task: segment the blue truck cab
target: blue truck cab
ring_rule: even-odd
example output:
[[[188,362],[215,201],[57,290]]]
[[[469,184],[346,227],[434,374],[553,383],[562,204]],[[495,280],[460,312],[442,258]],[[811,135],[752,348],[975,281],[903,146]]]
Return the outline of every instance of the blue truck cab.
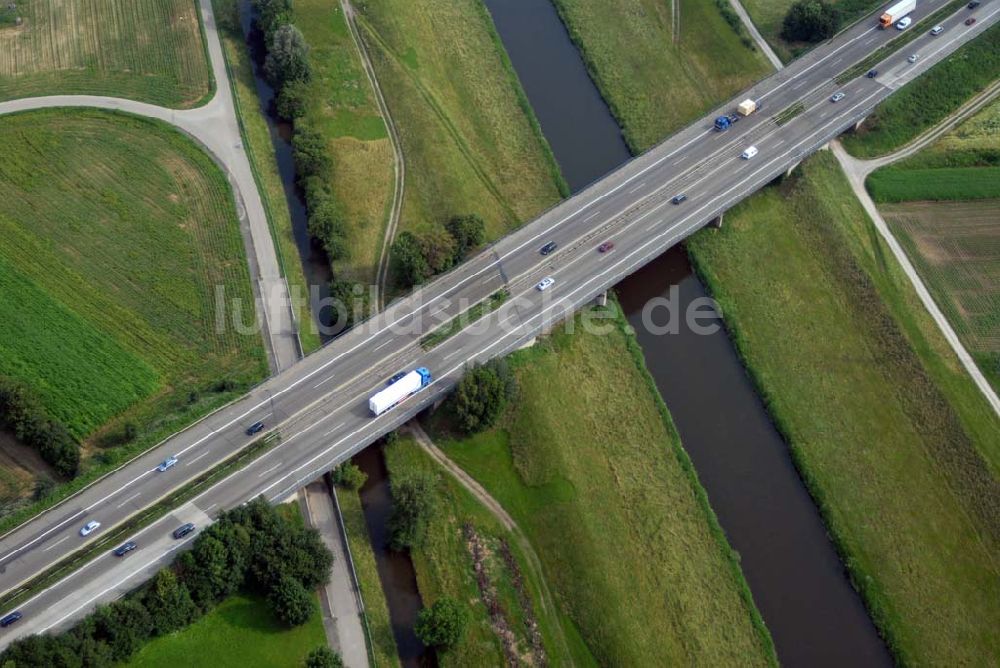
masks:
[[[414,370],[420,375],[421,379],[421,388],[428,386],[433,380],[431,372],[427,368],[423,367],[420,367]]]
[[[716,131],[727,131],[732,125],[738,121],[740,117],[736,114],[718,116],[715,120],[714,127]]]

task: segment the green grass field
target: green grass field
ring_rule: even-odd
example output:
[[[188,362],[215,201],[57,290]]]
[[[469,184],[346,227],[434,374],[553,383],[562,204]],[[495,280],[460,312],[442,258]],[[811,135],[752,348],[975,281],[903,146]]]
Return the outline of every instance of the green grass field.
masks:
[[[417,3],[401,0],[372,0],[358,7],[360,25],[400,134],[408,172],[400,230],[418,230],[443,223],[454,214],[477,213],[486,221],[488,236],[495,239],[559,200],[566,188],[483,5],[477,0],[428,0]]]
[[[141,440],[159,437],[161,429],[175,429],[174,417],[190,418],[213,403],[212,388],[225,377],[243,387],[265,376],[267,369],[260,333],[240,334],[231,326],[216,330],[216,287],[250,307],[253,303],[245,254],[228,182],[212,161],[184,136],[159,124],[107,112],[55,110],[6,116],[0,130],[0,280],[5,298],[0,302],[0,373],[18,377],[34,389],[50,412],[67,424],[75,435],[97,442],[125,418],[138,423]]]
[[[393,154],[388,134],[339,3],[331,0],[297,0],[294,4],[294,22],[302,31],[310,47],[309,57],[313,74],[308,93],[307,112],[303,122],[322,131],[328,142],[334,166],[332,188],[346,223],[349,256],[334,267],[336,276],[368,284],[374,281],[393,194]]]
[[[1000,452],[1000,423],[971,382],[863,212],[833,157],[823,152],[804,163],[800,173],[761,192],[729,211],[723,231],[702,231],[689,242],[689,251],[721,306],[738,347],[794,457],[875,620],[902,665],[989,665],[1000,655],[1000,580],[997,567]]]
[[[192,107],[208,99],[213,87],[203,40],[196,0],[17,0],[18,12],[25,21],[18,27],[0,27],[0,100],[55,94],[92,94],[118,96],[176,108]]]
[[[213,0],[213,7],[229,70],[248,155],[257,178],[258,186],[277,244],[281,266],[293,295],[300,295],[301,299],[296,302],[296,313],[303,352],[307,354],[320,347],[320,339],[316,328],[308,325],[313,321],[308,299],[309,288],[293,233],[292,224],[269,130],[255,87],[252,65],[239,21],[238,0]]]
[[[761,665],[775,662],[772,644],[753,604],[735,556],[724,537],[644,364],[636,342],[624,332],[624,320],[617,316],[616,326],[604,337],[558,328],[551,336],[509,358],[520,381],[520,396],[501,427],[467,439],[449,438],[443,425],[435,420],[436,439],[450,457],[473,475],[512,515],[533,544],[552,592],[599,665]]]
[[[317,612],[304,626],[288,629],[276,618],[264,600],[255,596],[235,595],[226,600],[209,613],[184,630],[153,640],[137,653],[126,665],[133,668],[176,668],[180,666],[195,668],[247,668],[251,666],[267,666],[271,668],[301,668],[307,654],[315,648],[327,644],[321,617]]]
[[[574,41],[581,50],[591,75],[621,126],[633,154],[644,151],[710,108],[769,73],[772,69],[762,54],[745,46],[739,36],[725,21],[714,3],[706,0],[680,0],[679,29],[675,32],[672,9],[674,0],[624,0],[616,3],[603,0],[555,0],[556,5]]]
[[[781,59],[786,63],[807,45],[786,42],[780,35],[784,18],[790,8],[797,0],[741,0],[744,6],[761,33]],[[840,7],[845,25],[852,23],[865,14],[886,3],[882,0],[831,0]]]
[[[874,201],[880,203],[905,202],[919,200],[935,201],[948,200],[970,200],[1000,198],[1000,167],[947,167],[920,169],[908,168],[904,166],[889,166],[876,171],[867,178],[866,186]]]
[[[400,664],[386,601],[379,576],[360,500],[358,493],[338,488],[337,494],[352,556],[366,613],[369,632],[371,636],[371,649],[376,665],[380,667],[400,666]]]
[[[891,97],[877,106],[858,132],[845,135],[842,139],[843,145],[853,155],[860,157],[871,157],[888,153],[904,145],[941,121],[989,84],[1000,78],[1000,26],[993,26],[977,38],[961,47],[954,53],[902,88]]]
[[[438,481],[435,491],[435,513],[429,524],[424,544],[411,551],[419,589],[426,606],[443,596],[468,604],[469,620],[466,636],[460,645],[439,656],[440,665],[447,667],[505,665],[504,654],[497,622],[492,621],[473,570],[474,560],[463,528],[469,523],[486,547],[482,562],[506,626],[510,633],[512,653],[530,663],[533,651],[526,630],[526,620],[534,620],[540,629],[542,640],[541,654],[553,665],[593,664],[584,646],[568,647],[559,620],[544,614],[533,575],[517,549],[516,541],[484,508],[410,438],[403,438],[385,450],[386,462],[391,475],[404,471],[420,470],[430,472]],[[524,582],[524,593],[531,601],[530,610],[524,610],[515,585],[515,573],[501,556],[501,541],[507,543]]]

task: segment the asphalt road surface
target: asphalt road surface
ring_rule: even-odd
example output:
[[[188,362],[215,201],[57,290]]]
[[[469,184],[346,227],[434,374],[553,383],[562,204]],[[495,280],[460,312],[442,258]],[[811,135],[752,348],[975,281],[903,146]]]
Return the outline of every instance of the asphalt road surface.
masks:
[[[1000,18],[1000,0],[988,0],[973,12],[963,9],[942,23],[946,30],[937,37],[924,34],[880,64],[878,79],[859,78],[839,87],[832,79],[901,33],[876,29],[874,14],[657,146],[449,272],[250,392],[246,397],[210,416],[0,539],[0,591],[12,592],[89,541],[229,457],[252,441],[243,431],[258,419],[281,436],[280,445],[132,537],[140,547],[122,560],[104,552],[71,575],[18,606],[25,619],[0,633],[0,647],[22,635],[66,627],[100,602],[111,600],[137,585],[196,537],[175,542],[169,532],[189,520],[202,527],[219,512],[261,494],[278,501],[441,398],[457,380],[466,364],[504,354],[524,344],[791,167],[863,117],[889,94]],[[436,377],[430,386],[381,416],[371,417],[366,401],[394,372],[426,365]],[[498,310],[426,352],[418,343],[423,335],[503,287],[512,297]],[[748,96],[761,101],[762,109],[725,132],[714,132],[711,120]],[[779,128],[772,117],[798,101],[805,110]],[[914,23],[945,4],[945,0],[923,0],[914,14]],[[84,539],[77,532],[89,519],[102,522],[101,530]],[[177,455],[180,463],[163,474],[155,466],[168,455]],[[539,254],[539,247],[554,240],[559,248],[547,257]],[[755,158],[743,161],[739,155],[752,144],[760,150]],[[534,287],[546,275],[556,280],[544,293]],[[597,246],[610,238],[616,248],[599,254]],[[683,191],[689,198],[677,206],[671,197]],[[828,99],[838,90],[846,94],[837,104]],[[979,19],[972,28],[962,24],[971,14]],[[912,52],[922,56],[914,65],[906,61]]]

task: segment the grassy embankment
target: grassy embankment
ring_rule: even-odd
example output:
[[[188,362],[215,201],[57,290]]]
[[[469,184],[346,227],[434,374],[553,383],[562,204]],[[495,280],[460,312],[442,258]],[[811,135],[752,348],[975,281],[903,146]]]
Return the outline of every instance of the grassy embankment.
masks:
[[[280,263],[293,297],[301,297],[295,304],[300,339],[304,353],[308,354],[320,346],[320,339],[315,327],[310,326],[314,319],[309,305],[309,288],[293,233],[292,223],[269,129],[256,92],[251,59],[245,41],[239,19],[239,0],[213,0],[213,8],[228,67],[245,145],[276,242]]]
[[[313,72],[306,96],[307,112],[300,122],[319,129],[327,139],[333,163],[332,189],[346,224],[348,254],[345,260],[335,263],[334,271],[337,277],[369,284],[374,282],[393,194],[393,153],[388,134],[339,3],[335,0],[297,0],[294,4],[294,23],[302,32],[310,46],[309,59]]]
[[[24,20],[20,27],[0,27],[0,100],[55,94],[92,94],[118,96],[176,108],[192,107],[207,100],[214,88],[204,47],[200,18],[195,0],[102,0],[96,3],[77,0],[18,0],[17,12]]]
[[[501,628],[510,632],[508,651],[530,665],[539,665],[541,656],[553,665],[593,665],[593,659],[567,620],[556,618],[559,613],[541,604],[536,573],[529,568],[515,538],[474,498],[408,437],[386,448],[386,460],[390,475],[413,471],[425,471],[435,476],[434,511],[423,544],[411,552],[421,596],[428,607],[443,595],[468,604],[469,622],[464,640],[452,650],[439,655],[441,666],[481,666],[506,664]],[[495,598],[497,608],[492,617],[474,570],[472,540],[480,540],[483,547],[479,561],[486,578],[486,591]],[[528,629],[535,624],[539,630],[534,647]],[[564,621],[569,630],[561,628]]]
[[[563,612],[572,620],[597,662],[603,665],[757,665],[775,662],[771,640],[755,608],[735,555],[726,541],[643,362],[641,352],[616,309],[616,325],[604,336],[559,328],[532,348],[509,357],[520,382],[520,396],[500,427],[468,439],[449,437],[440,417],[433,421],[438,442],[448,455],[474,476],[514,517],[538,553],[546,578]]]
[[[809,45],[786,42],[780,35],[784,19],[789,9],[797,0],[742,0],[742,3],[762,35],[782,61],[786,63]],[[884,0],[830,0],[839,6],[844,26],[852,23],[865,14],[873,11],[885,3]]]
[[[401,0],[372,0],[359,6],[359,24],[400,134],[406,161],[407,177],[400,230],[417,231],[442,224],[453,215],[477,212],[486,222],[488,238],[497,238],[556,202],[567,190],[485,8],[478,0],[429,0],[417,3]]]
[[[1000,389],[1000,346],[996,334],[1000,329],[1000,292],[997,288],[997,278],[1000,274],[997,221],[1000,213],[1000,102],[994,102],[916,155],[872,173],[866,184],[887,222],[930,289],[936,301],[987,378],[996,389]]]
[[[858,132],[843,136],[842,143],[851,154],[860,157],[871,157],[887,153],[899,148],[944,119],[977,93],[1000,77],[1000,26],[993,26],[974,40],[960,47],[957,51],[905,86],[875,108]]]
[[[368,628],[371,639],[371,649],[378,667],[400,666],[400,664],[388,610],[388,606],[383,592],[359,496],[356,492],[338,489],[337,494],[358,580],[360,591],[364,602]]]
[[[197,418],[268,372],[260,333],[239,334],[229,322],[222,332],[216,328],[216,286],[224,288],[226,298],[253,304],[248,270],[229,185],[212,160],[181,134],[155,123],[107,112],[54,110],[6,116],[0,128],[0,250],[0,373],[17,377],[35,390],[47,409],[85,442],[84,473],[66,488],[73,488]],[[23,487],[5,492],[5,512],[32,490]],[[136,424],[138,437],[126,443],[122,435],[125,422]],[[224,378],[233,382],[229,392],[216,391]]]
[[[673,34],[672,2],[665,0],[625,0],[621,2],[554,0],[593,78],[616,118],[633,153],[642,152],[708,109],[769,73],[771,68],[763,54],[746,46],[739,35],[728,25],[714,3],[706,0],[680,0],[679,34]]]
[[[898,660],[904,664],[988,664],[1000,654],[995,630],[1000,622],[1000,580],[995,555],[999,546],[996,508],[1000,500],[996,475],[1000,468],[1000,424],[953,354],[850,191],[849,185],[830,154],[820,154],[805,162],[801,172],[728,211],[724,230],[700,232],[688,245],[693,258],[727,316],[727,324],[831,531],[854,581]]]

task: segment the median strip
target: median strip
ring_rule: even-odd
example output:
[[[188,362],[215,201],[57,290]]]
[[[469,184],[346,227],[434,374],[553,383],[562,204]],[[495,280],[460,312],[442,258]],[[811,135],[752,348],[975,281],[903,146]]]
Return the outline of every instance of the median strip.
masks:
[[[478,303],[466,311],[446,323],[421,339],[420,343],[422,348],[427,352],[466,327],[499,308],[510,297],[510,292],[504,288],[492,294],[488,299]]]

